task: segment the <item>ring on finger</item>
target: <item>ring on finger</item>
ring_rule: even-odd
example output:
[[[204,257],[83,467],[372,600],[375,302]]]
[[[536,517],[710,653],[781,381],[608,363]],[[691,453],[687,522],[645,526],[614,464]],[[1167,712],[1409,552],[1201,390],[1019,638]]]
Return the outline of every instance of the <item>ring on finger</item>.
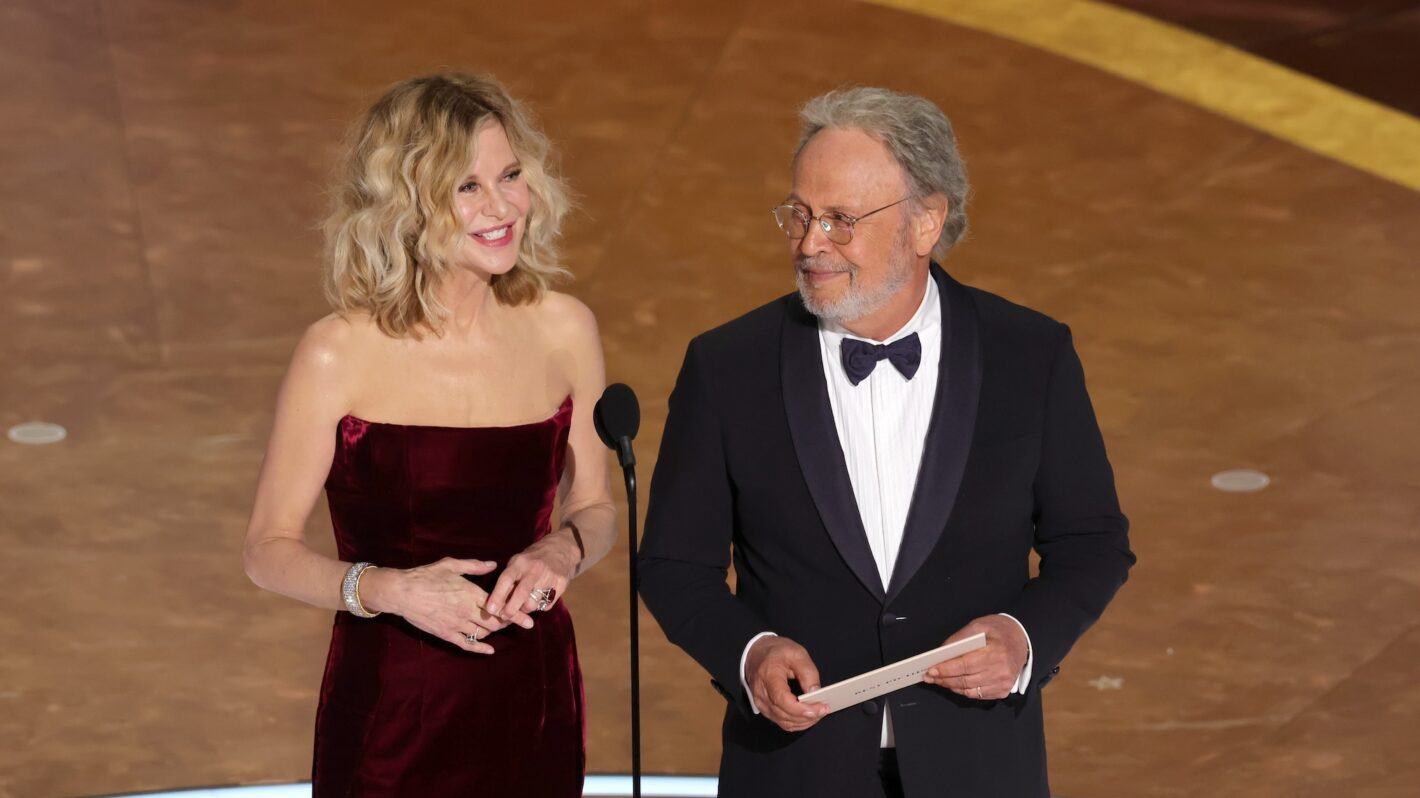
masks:
[[[479,634],[477,629],[472,633],[464,635],[466,641],[471,644],[477,643],[479,640]]]
[[[983,698],[982,690],[980,686],[975,686],[976,696],[979,701]]]
[[[556,595],[556,589],[550,587],[541,589],[535,589],[531,591],[531,596],[537,603],[537,611],[544,611],[550,606]]]

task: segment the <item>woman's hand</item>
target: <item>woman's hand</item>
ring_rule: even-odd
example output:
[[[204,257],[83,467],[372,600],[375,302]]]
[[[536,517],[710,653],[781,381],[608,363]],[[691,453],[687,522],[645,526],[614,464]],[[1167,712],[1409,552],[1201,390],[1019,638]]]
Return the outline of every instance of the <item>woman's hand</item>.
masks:
[[[500,576],[484,605],[485,610],[490,614],[506,620],[512,620],[521,615],[549,608],[562,598],[581,560],[580,550],[566,535],[554,534],[546,536],[509,560],[508,566]],[[550,595],[544,606],[540,595]]]
[[[490,574],[496,567],[495,563],[476,560],[445,558],[429,565],[408,569],[370,569],[362,577],[362,598],[367,595],[366,608],[375,611],[385,611],[400,615],[417,628],[468,651],[485,654],[493,654],[495,649],[484,640],[491,634],[512,623],[531,629],[533,621],[525,612],[514,612],[500,618],[486,610],[488,594],[463,576]]]

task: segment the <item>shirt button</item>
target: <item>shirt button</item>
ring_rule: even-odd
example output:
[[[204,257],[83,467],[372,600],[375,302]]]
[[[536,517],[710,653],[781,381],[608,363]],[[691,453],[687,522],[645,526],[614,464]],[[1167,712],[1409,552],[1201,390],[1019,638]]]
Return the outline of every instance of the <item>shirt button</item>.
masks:
[[[868,715],[877,715],[879,711],[879,708],[876,702],[872,701],[867,701],[862,706],[863,712]]]

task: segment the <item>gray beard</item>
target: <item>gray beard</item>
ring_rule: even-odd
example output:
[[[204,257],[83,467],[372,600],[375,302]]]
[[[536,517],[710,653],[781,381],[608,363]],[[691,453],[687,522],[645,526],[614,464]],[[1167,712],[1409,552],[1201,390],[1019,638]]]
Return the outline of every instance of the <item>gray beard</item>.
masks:
[[[858,282],[859,267],[844,263],[838,270],[847,272],[850,282],[848,289],[836,300],[826,302],[815,297],[804,273],[803,266],[813,263],[813,259],[806,258],[796,259],[795,277],[797,290],[807,310],[820,319],[837,324],[841,324],[863,318],[879,310],[897,293],[907,287],[912,275],[912,258],[907,255],[905,235],[900,235],[894,250],[889,273],[882,283],[872,289],[863,289]]]

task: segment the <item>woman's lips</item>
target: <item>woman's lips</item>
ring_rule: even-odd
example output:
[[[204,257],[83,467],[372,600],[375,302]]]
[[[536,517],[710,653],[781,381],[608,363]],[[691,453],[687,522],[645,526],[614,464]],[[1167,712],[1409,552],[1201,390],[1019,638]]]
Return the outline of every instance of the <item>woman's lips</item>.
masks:
[[[508,246],[514,239],[513,230],[516,223],[509,224],[483,230],[476,233],[471,233],[470,237],[480,245],[491,248],[500,248]]]

